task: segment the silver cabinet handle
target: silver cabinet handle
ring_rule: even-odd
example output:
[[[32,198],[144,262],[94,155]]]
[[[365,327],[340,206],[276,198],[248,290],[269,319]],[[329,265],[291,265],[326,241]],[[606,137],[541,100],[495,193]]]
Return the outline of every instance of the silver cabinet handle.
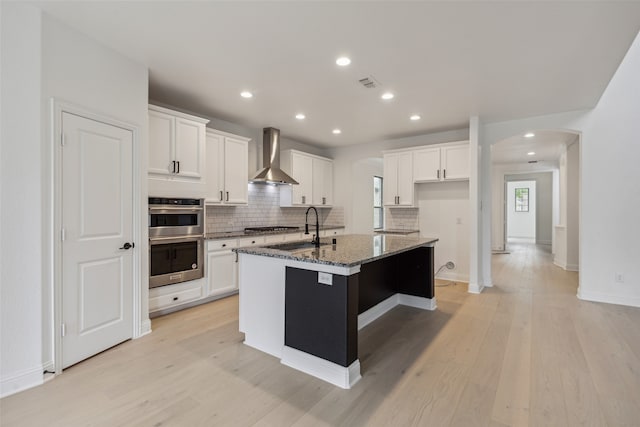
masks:
[[[223,192],[224,191],[220,190],[220,201],[223,201]]]
[[[443,178],[446,179],[446,169],[443,169]]]
[[[180,162],[178,161],[176,161],[177,167],[177,172],[175,173],[179,174],[180,172]]]
[[[301,198],[302,200],[302,204],[305,204],[306,202],[306,196],[303,195]]]
[[[438,168],[437,173],[437,178],[440,179],[440,171]]]
[[[229,193],[227,190],[226,195],[226,201],[229,201]]]

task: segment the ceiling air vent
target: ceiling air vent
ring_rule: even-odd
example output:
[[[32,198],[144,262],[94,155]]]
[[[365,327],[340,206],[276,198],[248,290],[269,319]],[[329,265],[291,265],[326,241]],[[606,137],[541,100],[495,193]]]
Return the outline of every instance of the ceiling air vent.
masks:
[[[532,161],[528,161],[528,163],[533,164],[539,162],[536,160],[530,160]]]
[[[359,83],[363,85],[364,87],[369,89],[377,87],[379,83],[373,76],[369,76],[359,80]]]

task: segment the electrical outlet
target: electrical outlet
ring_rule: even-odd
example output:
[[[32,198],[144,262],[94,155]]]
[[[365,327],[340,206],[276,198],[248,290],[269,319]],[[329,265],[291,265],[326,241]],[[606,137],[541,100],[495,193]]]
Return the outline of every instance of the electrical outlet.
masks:
[[[618,283],[624,283],[624,277],[623,273],[619,272],[616,272],[615,275],[615,282]]]

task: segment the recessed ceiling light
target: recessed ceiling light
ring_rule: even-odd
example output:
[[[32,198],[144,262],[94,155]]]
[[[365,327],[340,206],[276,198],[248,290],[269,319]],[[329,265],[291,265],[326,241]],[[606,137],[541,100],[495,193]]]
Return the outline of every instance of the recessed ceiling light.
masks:
[[[239,95],[244,98],[252,98],[253,96],[254,95],[250,92],[248,91],[244,91]]]
[[[416,114],[410,116],[410,120],[415,121],[420,120],[421,118],[421,116]]]
[[[333,129],[332,133],[338,135],[336,134],[341,134],[341,130],[336,128],[337,129]]]
[[[299,120],[302,120],[306,118],[305,114],[301,113],[297,113],[299,114],[296,114],[295,118]]]
[[[527,153],[528,156],[532,156],[536,154],[536,153],[532,151]]]
[[[351,62],[350,58],[346,57],[340,57],[336,60],[336,64],[340,66],[346,66],[350,64]]]
[[[384,100],[389,100],[394,98],[394,94],[390,92],[385,92],[387,93],[382,94],[381,98]]]
[[[535,134],[530,132],[528,133],[527,133],[523,136],[526,138],[531,138],[535,136]]]

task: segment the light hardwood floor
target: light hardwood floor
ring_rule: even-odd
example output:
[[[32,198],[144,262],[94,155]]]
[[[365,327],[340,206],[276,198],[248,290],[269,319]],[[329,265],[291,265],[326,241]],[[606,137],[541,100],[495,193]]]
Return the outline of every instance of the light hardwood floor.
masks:
[[[577,275],[552,266],[549,250],[534,245],[512,244],[510,254],[493,255],[494,285],[479,295],[468,294],[464,283],[436,288],[438,308],[434,313],[399,306],[360,332],[359,354],[364,378],[350,390],[343,390],[284,366],[274,358],[242,344],[243,335],[239,332],[236,296],[152,320],[153,334],[138,340],[127,342],[66,370],[64,374],[40,387],[0,400],[2,426],[366,426],[565,426],[582,425],[605,426],[640,425],[640,309],[581,301],[576,298]]]

